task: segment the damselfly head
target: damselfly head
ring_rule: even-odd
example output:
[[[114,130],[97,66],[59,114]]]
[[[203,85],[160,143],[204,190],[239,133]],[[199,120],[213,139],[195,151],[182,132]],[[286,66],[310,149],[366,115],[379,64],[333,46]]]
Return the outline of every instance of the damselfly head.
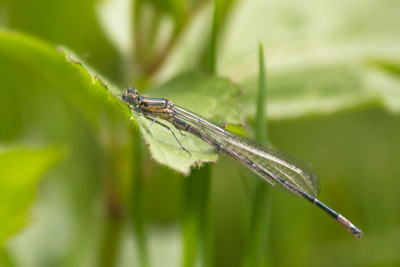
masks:
[[[133,94],[138,95],[138,91],[135,89],[131,87],[129,87],[126,91],[127,94]]]
[[[126,90],[126,92],[122,94],[121,99],[123,101],[129,105],[137,105],[138,103],[138,92],[137,90],[130,87]]]

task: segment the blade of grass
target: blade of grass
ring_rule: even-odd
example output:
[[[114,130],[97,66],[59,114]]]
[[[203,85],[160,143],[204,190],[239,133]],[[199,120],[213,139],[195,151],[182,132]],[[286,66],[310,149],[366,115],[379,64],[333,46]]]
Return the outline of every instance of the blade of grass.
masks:
[[[264,266],[264,258],[268,239],[270,211],[270,205],[269,188],[267,184],[257,177],[255,178],[255,186],[251,209],[248,244],[244,259],[243,266],[248,267]],[[264,55],[262,45],[260,42],[259,53],[259,87],[257,100],[256,133],[256,141],[265,145],[267,142],[267,131],[266,106],[267,87],[266,86],[266,76],[264,62]]]
[[[260,42],[259,47],[259,87],[257,100],[256,127],[256,141],[263,144],[267,143],[267,125],[266,104],[267,106],[266,99],[267,95],[266,76],[266,72],[264,62],[264,54],[262,45]]]
[[[210,44],[209,57],[209,62],[208,67],[207,69],[209,73],[216,74],[217,70],[217,60],[216,58],[217,42],[219,30],[219,24],[220,2],[219,0],[215,0],[214,3],[214,10],[212,27]]]

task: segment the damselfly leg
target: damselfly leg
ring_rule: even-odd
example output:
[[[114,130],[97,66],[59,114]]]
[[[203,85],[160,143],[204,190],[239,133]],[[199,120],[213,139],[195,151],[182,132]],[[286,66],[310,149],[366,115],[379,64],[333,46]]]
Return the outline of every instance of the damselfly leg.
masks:
[[[173,131],[169,126],[162,123],[158,121],[157,122],[157,117],[153,118],[147,115],[145,115],[145,118],[151,121],[151,122],[148,128],[147,129],[150,133],[150,126],[154,123],[160,125],[170,131],[182,149],[187,152],[191,157],[192,155],[182,144],[179,140],[176,135]]]

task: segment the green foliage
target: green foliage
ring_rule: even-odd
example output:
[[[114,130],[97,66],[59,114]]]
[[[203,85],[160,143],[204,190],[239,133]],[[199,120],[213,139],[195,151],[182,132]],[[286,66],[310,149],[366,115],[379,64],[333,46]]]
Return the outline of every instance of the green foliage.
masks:
[[[373,104],[379,104],[391,111],[399,112],[399,91],[392,89],[399,86],[399,77],[387,68],[396,69],[400,64],[399,44],[400,40],[399,35],[393,34],[399,27],[399,21],[394,19],[396,9],[400,8],[399,2],[392,1],[354,0],[339,4],[317,1],[280,1],[276,3],[265,1],[252,1],[242,6],[229,26],[228,33],[219,57],[226,74],[245,80],[244,84],[246,91],[243,102],[248,116],[255,117],[254,99],[257,94],[258,84],[256,74],[257,45],[253,40],[260,39],[265,46],[269,65],[270,97],[268,116],[273,119],[295,118],[310,114],[328,115],[341,110]],[[390,67],[384,67],[386,61]]]
[[[7,238],[22,228],[27,221],[26,214],[33,200],[40,177],[60,158],[60,151],[56,149],[38,149],[16,148],[1,151],[0,156],[0,244],[3,244]]]
[[[400,65],[399,2],[391,0],[309,1],[223,0],[219,1],[101,0],[21,1],[5,0],[0,3],[0,194],[1,201],[0,266],[192,266],[197,264],[221,266],[266,265],[274,266],[369,265],[399,265],[399,198],[397,180],[400,175],[399,158]],[[118,98],[128,84],[149,96],[171,99],[173,103],[238,132],[256,137],[261,143],[266,136],[263,128],[268,120],[268,139],[278,148],[310,161],[319,171],[322,189],[321,198],[366,231],[364,240],[354,240],[332,221],[309,204],[270,189],[271,207],[259,201],[255,179],[223,159],[213,167],[202,167],[186,180],[180,174],[188,175],[194,166],[217,161],[218,155],[210,146],[187,133],[172,129],[192,156],[183,150],[168,130],[154,124],[147,133],[150,121],[132,112]],[[262,103],[265,98],[259,91],[263,80],[268,82],[268,106]],[[258,41],[264,44],[265,59],[259,56]],[[268,72],[267,78],[258,67],[266,63]],[[261,239],[268,240],[268,254],[262,243]],[[245,116],[249,124],[242,128]],[[143,147],[143,136],[148,147]]]
[[[366,63],[358,65],[356,64],[336,63],[326,65],[320,64],[301,68],[297,67],[286,69],[285,73],[276,73],[270,75],[270,88],[271,102],[269,106],[269,118],[278,120],[285,118],[294,118],[312,114],[319,115],[328,115],[335,112],[360,107],[374,105],[382,106],[390,111],[397,112],[400,108],[400,96],[397,90],[392,89],[400,86],[400,82],[399,78],[389,72],[384,71],[382,68],[371,67],[371,65]],[[246,83],[246,88],[249,92],[243,98],[248,114],[255,114],[255,108],[250,104],[256,93],[257,81],[248,80]]]
[[[94,7],[98,1],[94,0],[82,1],[77,0],[65,1],[55,1],[41,0],[33,2],[25,1],[3,0],[1,7],[1,17],[0,24],[10,29],[29,33],[45,40],[54,45],[61,45],[71,47],[97,69],[115,79],[120,79],[122,69],[120,63],[120,57],[104,34],[99,23]]]
[[[111,180],[119,190],[118,199],[124,200],[129,193],[128,183],[125,178],[132,172],[128,164],[131,159],[129,147],[131,142],[132,133],[126,120],[132,116],[124,104],[109,93],[102,81],[94,76],[90,75],[82,65],[54,47],[30,37],[20,34],[0,32],[0,61],[8,63],[0,66],[2,90],[0,90],[1,107],[0,118],[2,122],[0,126],[0,136],[3,143],[24,147],[52,146],[65,148],[68,153],[50,174],[37,209],[42,215],[32,223],[45,229],[51,241],[41,242],[39,229],[36,237],[28,238],[22,242],[14,241],[12,245],[24,254],[31,253],[36,257],[32,264],[42,264],[48,249],[62,253],[68,244],[59,241],[66,233],[55,224],[45,225],[49,218],[54,218],[62,211],[60,218],[69,230],[71,243],[84,244],[85,237],[81,233],[95,217],[92,202],[101,194],[104,180]],[[40,176],[54,160],[54,152],[45,150],[34,153],[28,150],[22,150],[18,153],[21,160],[21,175],[27,174],[26,180],[20,182],[26,184],[27,189],[33,190]],[[17,220],[7,222],[20,227],[23,214],[23,210]],[[30,258],[19,258],[19,263],[25,265],[24,259]],[[34,165],[23,162],[25,158]],[[31,198],[33,191],[25,196]],[[16,172],[15,181],[20,176]],[[77,252],[70,250],[71,256]],[[81,250],[77,244],[74,249]],[[30,168],[33,173],[28,176]],[[32,247],[33,243],[41,245]],[[5,159],[0,163],[7,164]],[[106,167],[103,162],[108,162]]]

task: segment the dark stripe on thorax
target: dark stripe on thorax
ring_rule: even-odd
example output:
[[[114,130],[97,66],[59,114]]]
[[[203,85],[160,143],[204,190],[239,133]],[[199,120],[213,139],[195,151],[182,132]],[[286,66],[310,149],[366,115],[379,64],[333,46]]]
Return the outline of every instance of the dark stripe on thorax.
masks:
[[[167,104],[167,100],[162,98],[144,98],[141,102],[142,105],[146,107],[151,106],[166,106]]]

